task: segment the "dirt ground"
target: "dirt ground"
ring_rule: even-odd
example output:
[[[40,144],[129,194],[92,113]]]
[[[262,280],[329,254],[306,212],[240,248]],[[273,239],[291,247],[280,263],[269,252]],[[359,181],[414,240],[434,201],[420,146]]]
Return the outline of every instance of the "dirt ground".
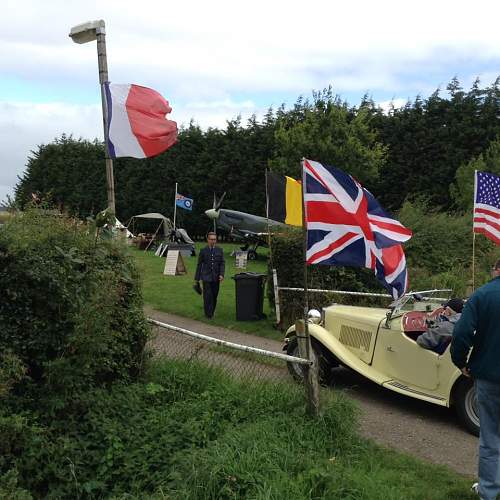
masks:
[[[475,476],[477,468],[478,448],[478,439],[461,428],[452,410],[403,396],[381,387],[344,368],[338,368],[335,373],[335,380],[332,390],[342,390],[358,404],[361,410],[361,431],[364,436],[372,439],[380,445],[396,449],[437,464],[445,465],[460,473]],[[276,341],[246,334],[146,308],[147,316],[162,322],[221,339],[276,352],[282,352],[282,344]],[[171,355],[172,346],[160,328],[151,345],[155,353]],[[280,378],[288,376],[285,366],[274,367],[265,367],[272,375]]]

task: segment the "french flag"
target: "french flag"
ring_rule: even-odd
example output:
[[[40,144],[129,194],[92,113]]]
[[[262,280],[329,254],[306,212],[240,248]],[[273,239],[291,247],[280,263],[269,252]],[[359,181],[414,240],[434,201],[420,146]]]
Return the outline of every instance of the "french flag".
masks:
[[[108,149],[111,158],[124,157],[144,158],[156,156],[170,148],[177,140],[177,122],[166,119],[166,115],[170,113],[172,109],[169,104],[159,93],[152,89],[133,84],[112,84],[106,81],[105,88],[107,101],[108,119]]]

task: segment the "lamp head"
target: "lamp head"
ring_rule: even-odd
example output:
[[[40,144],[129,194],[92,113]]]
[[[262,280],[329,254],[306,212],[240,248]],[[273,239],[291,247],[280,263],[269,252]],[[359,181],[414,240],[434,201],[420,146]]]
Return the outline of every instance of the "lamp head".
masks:
[[[97,34],[105,34],[105,24],[104,20],[97,20],[80,24],[71,28],[69,36],[75,43],[81,44],[93,41],[97,39]]]

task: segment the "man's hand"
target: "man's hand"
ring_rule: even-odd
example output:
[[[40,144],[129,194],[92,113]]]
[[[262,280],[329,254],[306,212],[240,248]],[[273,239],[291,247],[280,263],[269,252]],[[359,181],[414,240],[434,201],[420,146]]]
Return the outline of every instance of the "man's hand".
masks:
[[[219,280],[221,283],[224,279],[224,276],[220,275],[219,276]]]
[[[195,280],[194,283],[193,288],[197,294],[198,293],[200,296],[202,293],[202,289],[200,285],[199,281]]]
[[[463,367],[461,370],[462,374],[465,376],[470,378],[471,374],[470,376],[470,371],[467,367]]]

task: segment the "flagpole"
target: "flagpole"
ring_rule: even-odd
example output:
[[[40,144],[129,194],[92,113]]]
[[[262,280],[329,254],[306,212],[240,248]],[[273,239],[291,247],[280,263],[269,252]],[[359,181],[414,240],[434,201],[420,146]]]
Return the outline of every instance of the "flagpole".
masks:
[[[271,232],[270,228],[269,211],[269,206],[268,183],[268,171],[266,167],[265,174],[265,181],[266,203],[266,218],[267,220],[268,238],[269,255],[270,261],[270,266],[272,270],[273,268],[272,250],[271,243]]]
[[[472,293],[474,292],[475,288],[475,233],[473,233],[473,238],[472,257]]]
[[[296,331],[300,357],[304,357],[310,361],[312,365],[304,365],[304,375],[305,389],[307,401],[307,410],[310,415],[314,417],[318,416],[320,412],[319,387],[318,366],[316,357],[312,349],[309,332],[308,312],[309,308],[308,295],[307,245],[307,233],[305,204],[306,184],[305,180],[306,176],[304,168],[305,159],[303,157],[302,162],[302,174],[303,178],[302,191],[302,218],[304,251],[304,319],[296,323]],[[303,339],[299,338],[301,333],[303,333]]]
[[[176,228],[176,219],[177,195],[177,190],[178,184],[176,181],[175,186],[174,205],[174,214],[173,223],[174,231]]]
[[[108,73],[106,49],[104,21],[103,26],[96,29],[97,50],[98,58],[99,81],[100,85],[103,119],[105,160],[106,170],[107,193],[108,207],[109,211],[116,216],[114,183],[113,162],[109,152],[108,127],[108,114],[107,101],[105,93],[105,84],[108,80]]]
[[[308,322],[308,313],[309,309],[308,294],[308,277],[307,254],[307,238],[306,215],[305,205],[306,183],[306,175],[304,169],[304,163],[305,159],[303,158],[301,162],[303,179],[302,190],[302,218],[303,240],[303,261],[304,267],[303,271],[304,277],[304,310],[303,314],[305,326],[305,330],[304,332],[306,339],[307,358],[310,359],[310,344]]]
[[[477,170],[475,170],[474,173],[474,189],[473,212],[473,220],[472,229],[473,235],[472,258],[472,293],[474,292],[475,288],[475,243],[474,220],[474,210],[477,194]]]

